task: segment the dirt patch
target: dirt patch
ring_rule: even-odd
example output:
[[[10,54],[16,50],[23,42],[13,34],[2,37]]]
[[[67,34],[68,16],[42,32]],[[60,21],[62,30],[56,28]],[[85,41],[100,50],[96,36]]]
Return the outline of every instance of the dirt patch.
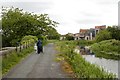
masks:
[[[65,61],[61,61],[61,66],[63,71],[68,74],[71,78],[75,78],[75,75],[70,64],[64,60]]]

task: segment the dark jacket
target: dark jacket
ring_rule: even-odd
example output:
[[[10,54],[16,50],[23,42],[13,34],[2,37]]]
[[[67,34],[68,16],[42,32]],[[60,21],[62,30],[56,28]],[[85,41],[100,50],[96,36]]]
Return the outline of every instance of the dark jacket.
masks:
[[[43,46],[42,45],[42,41],[40,40],[38,40],[37,45],[39,47]]]

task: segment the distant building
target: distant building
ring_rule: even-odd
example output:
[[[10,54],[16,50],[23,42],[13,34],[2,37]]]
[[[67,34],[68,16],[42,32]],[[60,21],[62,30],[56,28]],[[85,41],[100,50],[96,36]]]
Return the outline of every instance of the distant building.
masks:
[[[102,30],[106,29],[106,25],[101,25],[103,26],[95,26],[95,28],[85,29],[80,29],[79,33],[74,34],[74,39],[77,40],[82,40],[80,39],[85,40],[93,40],[97,34],[98,32],[99,34],[100,30]]]
[[[74,40],[79,40],[84,39],[84,34],[82,33],[77,33],[75,34],[74,35]]]
[[[99,30],[103,30],[106,29],[106,25],[101,25],[103,26],[95,26],[95,35],[101,31]]]
[[[86,34],[84,33],[88,32],[89,29],[80,29],[79,33],[81,33]]]
[[[95,37],[95,29],[94,28],[90,28],[89,32],[90,40],[93,40]]]
[[[95,26],[95,28],[85,29],[81,29],[80,28],[79,33],[74,33],[76,34],[71,33],[65,34],[68,35],[74,37],[74,40],[91,40],[95,39],[95,36],[102,30],[106,29],[106,25],[101,25],[103,26]],[[60,38],[60,40],[65,40],[66,38],[66,36],[64,35],[63,34]]]

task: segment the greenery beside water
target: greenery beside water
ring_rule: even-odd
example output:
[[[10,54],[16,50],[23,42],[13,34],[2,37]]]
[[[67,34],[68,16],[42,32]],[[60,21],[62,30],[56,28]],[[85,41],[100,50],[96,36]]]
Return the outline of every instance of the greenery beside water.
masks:
[[[90,78],[88,79],[93,78],[101,78],[99,79],[108,78],[116,78],[114,77],[116,76],[111,73],[106,72],[98,66],[97,66],[93,64],[88,63],[90,62],[85,61],[84,57],[83,59],[81,55],[74,52],[74,49],[77,43],[73,41],[62,41],[60,42],[56,42],[56,46],[57,46],[59,51],[60,51],[61,54],[67,62],[71,65],[76,77],[79,78]]]
[[[100,57],[106,58],[107,59],[111,59],[120,60],[120,41],[118,40],[113,39],[109,40],[105,40],[98,43],[96,43],[92,45],[91,46],[92,51],[95,53],[95,56]]]

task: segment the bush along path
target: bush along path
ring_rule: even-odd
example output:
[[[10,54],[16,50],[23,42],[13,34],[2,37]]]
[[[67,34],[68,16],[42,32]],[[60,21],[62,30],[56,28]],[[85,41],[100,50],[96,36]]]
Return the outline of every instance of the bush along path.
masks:
[[[59,55],[62,56],[62,59],[68,62],[71,66],[73,71],[76,78],[90,78],[88,79],[93,78],[98,78],[103,79],[104,77],[104,79],[108,78],[108,79],[112,78],[116,78],[116,76],[114,74],[106,72],[101,68],[100,67],[93,64],[88,63],[90,62],[85,61],[84,57],[83,59],[81,55],[77,54],[74,52],[74,47],[75,49],[76,43],[74,42],[66,41],[62,41],[60,42],[56,42],[57,49],[59,50],[61,54]]]
[[[17,42],[16,49],[17,50],[13,50],[13,51],[8,53],[8,54],[2,56],[2,75],[5,75],[14,65],[18,64],[21,60],[22,59],[26,57],[26,56],[34,51],[34,47],[33,47],[35,42],[37,39],[37,37],[35,36],[28,35],[30,36],[24,36],[20,42]],[[19,45],[19,49],[18,47]],[[22,47],[23,45],[23,49]]]
[[[55,49],[54,48],[54,44],[50,43],[45,46],[44,47],[44,53],[40,53],[40,55],[35,52],[29,56],[27,57],[13,68],[2,78],[48,78],[46,79],[51,78],[65,78],[69,77],[67,73],[64,73],[64,71],[62,71],[60,63],[56,62],[56,55],[57,53]]]
[[[18,64],[21,60],[22,59],[24,58],[29,54],[34,51],[34,48],[32,47],[28,47],[30,48],[25,49],[20,52],[19,53],[15,51],[4,57],[3,55],[2,62],[2,73],[3,75],[7,73],[14,65]]]

